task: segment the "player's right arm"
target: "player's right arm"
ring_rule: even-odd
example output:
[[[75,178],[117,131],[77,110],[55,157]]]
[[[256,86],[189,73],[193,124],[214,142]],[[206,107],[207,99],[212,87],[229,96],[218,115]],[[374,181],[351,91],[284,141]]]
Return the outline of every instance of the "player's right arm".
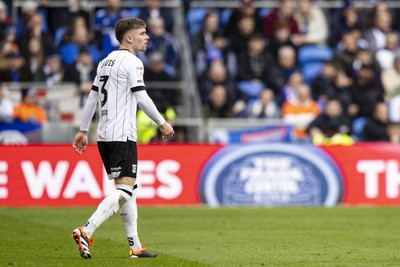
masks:
[[[96,76],[90,92],[87,99],[83,110],[82,119],[79,132],[75,138],[73,143],[73,147],[76,152],[81,155],[85,150],[87,146],[88,142],[88,138],[87,136],[90,125],[91,122],[96,109],[98,98],[98,80]]]

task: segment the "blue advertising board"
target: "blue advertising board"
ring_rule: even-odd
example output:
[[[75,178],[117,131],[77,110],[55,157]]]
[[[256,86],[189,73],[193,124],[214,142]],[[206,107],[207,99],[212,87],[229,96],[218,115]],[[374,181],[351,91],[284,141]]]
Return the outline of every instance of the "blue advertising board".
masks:
[[[223,148],[208,160],[201,174],[200,193],[202,202],[212,206],[231,205],[286,206],[302,205],[315,206],[319,205],[330,206],[335,205],[341,201],[343,189],[342,174],[328,154],[317,147],[310,145],[266,144],[254,144],[250,145],[231,145]]]

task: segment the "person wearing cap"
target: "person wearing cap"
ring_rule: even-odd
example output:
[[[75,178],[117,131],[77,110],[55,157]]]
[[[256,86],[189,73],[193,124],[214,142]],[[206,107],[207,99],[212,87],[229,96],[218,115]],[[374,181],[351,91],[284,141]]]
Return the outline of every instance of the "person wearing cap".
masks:
[[[28,122],[41,124],[47,121],[47,116],[45,110],[40,106],[36,104],[36,99],[34,90],[27,88],[23,88],[21,91],[21,96],[22,100],[20,104],[16,105],[14,108],[14,119],[19,120],[24,122]]]

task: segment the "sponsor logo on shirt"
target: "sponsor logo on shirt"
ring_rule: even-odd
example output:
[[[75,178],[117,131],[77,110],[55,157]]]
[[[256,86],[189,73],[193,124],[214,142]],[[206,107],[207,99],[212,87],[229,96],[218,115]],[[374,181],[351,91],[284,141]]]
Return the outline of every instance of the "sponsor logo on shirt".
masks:
[[[136,67],[136,70],[138,77],[142,77],[143,75],[143,68],[141,67]]]

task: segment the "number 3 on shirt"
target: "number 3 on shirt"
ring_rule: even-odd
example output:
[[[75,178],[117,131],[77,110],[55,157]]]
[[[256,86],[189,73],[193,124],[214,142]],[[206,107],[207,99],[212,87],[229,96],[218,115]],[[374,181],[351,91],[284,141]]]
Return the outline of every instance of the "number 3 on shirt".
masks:
[[[103,100],[101,102],[101,106],[103,107],[107,101],[107,90],[105,88],[107,82],[109,78],[109,76],[105,75],[104,76],[100,76],[100,80],[98,81],[103,82],[101,89],[101,94],[103,94]]]

